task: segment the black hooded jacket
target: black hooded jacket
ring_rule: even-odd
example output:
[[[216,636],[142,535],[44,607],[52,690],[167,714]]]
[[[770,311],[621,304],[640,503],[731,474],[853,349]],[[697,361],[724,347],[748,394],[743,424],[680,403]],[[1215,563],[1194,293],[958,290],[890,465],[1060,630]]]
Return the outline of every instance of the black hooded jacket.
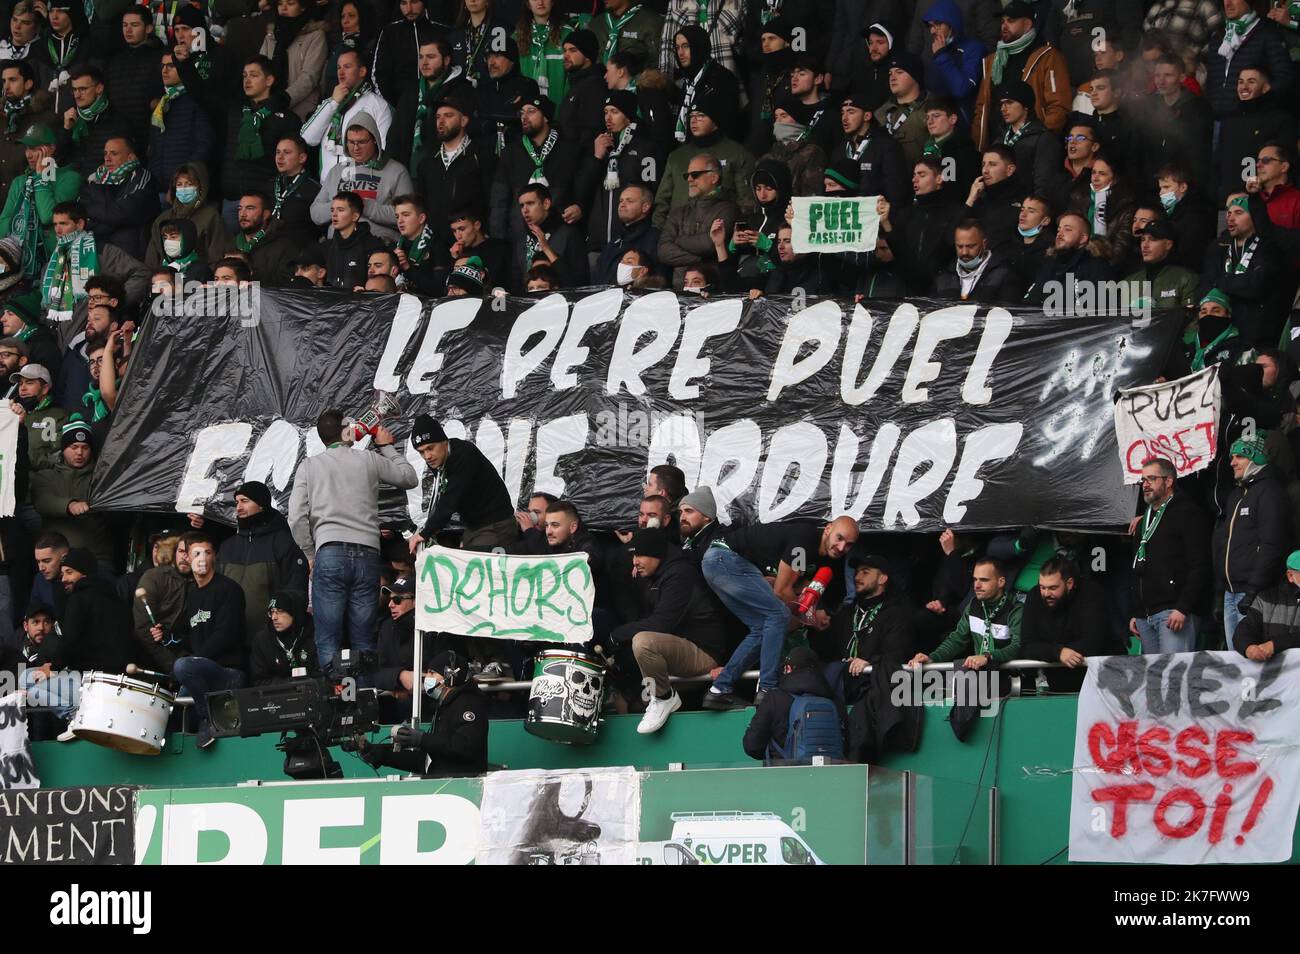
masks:
[[[790,713],[796,695],[806,694],[835,699],[835,694],[821,671],[806,669],[782,674],[777,688],[768,692],[758,707],[744,735],[743,747],[747,755],[758,760],[766,759],[771,746],[785,747]],[[845,711],[842,703],[836,700],[841,726],[845,721]]]
[[[714,104],[719,116],[711,116],[727,138],[738,139],[741,125],[740,84],[736,76],[712,58],[712,48],[708,36],[701,27],[694,25],[684,28],[676,33],[686,39],[691,49],[691,65],[686,68],[678,67],[676,79],[677,90],[673,105],[678,112],[678,119],[689,89],[693,87],[692,104],[706,100]],[[689,123],[685,123],[687,140],[690,141]],[[677,119],[672,125],[675,131]]]
[[[281,590],[275,594],[276,607],[288,611],[294,621],[291,629],[283,633],[276,633],[268,617],[260,630],[254,630],[250,653],[250,685],[260,686],[283,682],[292,678],[293,669],[304,668],[308,677],[317,677],[321,674],[314,642],[314,628],[311,616],[307,613],[307,601],[305,593],[297,590]]]
[[[726,660],[726,625],[721,609],[704,580],[699,564],[671,548],[655,574],[647,580],[641,595],[641,617],[615,628],[610,637],[617,643],[630,641],[639,632],[653,632],[671,634],[689,640],[720,663]]]
[[[568,93],[557,109],[556,123],[562,139],[575,143],[581,152],[589,152],[594,139],[604,131],[604,102],[608,94],[604,78],[604,71],[597,63],[585,69],[566,74],[570,84]]]
[[[94,577],[85,577],[76,583],[69,594],[56,631],[50,634],[42,644],[42,656],[56,670],[67,669],[85,672],[94,670],[120,674],[131,659],[133,644],[126,609],[116,598],[112,584]]]

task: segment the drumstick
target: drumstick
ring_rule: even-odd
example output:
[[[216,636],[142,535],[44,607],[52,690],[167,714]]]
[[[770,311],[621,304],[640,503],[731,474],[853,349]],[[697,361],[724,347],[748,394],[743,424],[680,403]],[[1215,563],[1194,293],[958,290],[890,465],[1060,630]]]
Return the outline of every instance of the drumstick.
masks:
[[[142,587],[135,590],[135,595],[141,602],[144,608],[152,626],[158,625],[147,599],[147,591]]]

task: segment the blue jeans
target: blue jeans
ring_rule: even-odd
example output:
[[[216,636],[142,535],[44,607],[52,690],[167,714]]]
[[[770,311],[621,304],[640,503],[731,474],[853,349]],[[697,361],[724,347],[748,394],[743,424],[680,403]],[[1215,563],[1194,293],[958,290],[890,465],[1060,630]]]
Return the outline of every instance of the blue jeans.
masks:
[[[194,709],[199,718],[200,726],[208,722],[209,716],[207,693],[241,688],[245,682],[246,676],[241,670],[225,667],[206,657],[186,656],[177,659],[173,665],[173,675],[180,684],[181,693],[191,696],[194,701]]]
[[[19,687],[27,692],[29,706],[47,708],[63,719],[71,719],[78,705],[80,681],[76,674],[66,671],[53,671],[48,678],[37,681],[34,676],[38,669],[23,669],[20,674]]]
[[[760,665],[759,690],[776,689],[790,611],[782,601],[778,599],[758,568],[743,557],[726,548],[712,546],[704,555],[702,565],[704,577],[724,605],[749,628],[749,632],[736,649],[712,686],[721,693],[730,693],[738,678],[757,661]]]
[[[1136,622],[1143,654],[1165,654],[1195,651],[1200,622],[1196,616],[1187,614],[1182,630],[1175,632],[1168,627],[1168,618],[1172,610],[1163,610],[1147,618],[1137,617]]]
[[[1238,625],[1245,616],[1240,610],[1239,606],[1246,594],[1242,592],[1225,592],[1223,605],[1224,617],[1224,629],[1228,649],[1233,649],[1233,636]]]
[[[350,648],[355,652],[374,651],[377,643],[376,625],[380,574],[379,551],[373,548],[354,544],[333,543],[317,549],[311,583],[312,610],[315,623],[315,638],[319,662],[322,667],[329,667],[344,643],[345,629]]]

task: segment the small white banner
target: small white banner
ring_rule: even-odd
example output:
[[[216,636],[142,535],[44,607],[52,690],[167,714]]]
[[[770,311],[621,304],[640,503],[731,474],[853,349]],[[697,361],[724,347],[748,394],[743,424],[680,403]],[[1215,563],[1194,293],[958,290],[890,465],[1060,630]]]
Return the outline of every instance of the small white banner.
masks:
[[[477,864],[522,865],[636,865],[640,822],[640,775],[632,766],[618,768],[502,771],[489,773],[484,779]]]
[[[1282,652],[1263,664],[1226,651],[1165,655],[1091,657],[1077,707],[1069,847],[1070,861],[1185,864],[1280,863],[1290,859],[1300,794],[1300,753],[1294,741],[1300,736],[1300,653]]]
[[[579,644],[593,639],[592,611],[595,595],[594,580],[584,552],[543,556],[520,556],[434,547],[424,549],[417,563],[417,627],[423,631],[454,633],[474,637]]]
[[[20,437],[26,438],[22,422],[10,409],[7,402],[0,402],[0,517],[12,516],[15,512],[16,506],[15,484],[17,463],[17,442]]]
[[[878,196],[858,197],[793,197],[792,246],[795,253],[871,252],[876,247],[879,218],[877,211]]]
[[[28,735],[25,694],[19,691],[0,698],[0,790],[40,788],[40,781],[36,771]]]
[[[1129,389],[1121,389],[1115,407],[1115,427],[1118,450],[1126,484],[1139,482],[1143,461],[1154,456],[1172,461],[1180,477],[1209,467],[1215,456],[1222,397],[1217,364],[1198,372],[1172,381]]]

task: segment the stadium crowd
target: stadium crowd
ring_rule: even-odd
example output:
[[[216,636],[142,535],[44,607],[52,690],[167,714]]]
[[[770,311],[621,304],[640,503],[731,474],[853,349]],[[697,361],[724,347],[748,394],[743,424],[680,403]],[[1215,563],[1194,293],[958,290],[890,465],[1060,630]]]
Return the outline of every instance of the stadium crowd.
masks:
[[[1076,691],[1086,655],[1228,646],[1261,660],[1296,644],[1300,624],[1300,451],[1292,306],[1300,279],[1300,190],[1296,186],[1300,4],[1207,0],[311,0],[178,2],[17,0],[0,47],[4,121],[0,128],[0,359],[22,422],[15,517],[0,520],[0,644],[36,699],[65,671],[120,671],[128,661],[172,676],[195,697],[201,746],[214,744],[202,693],[322,670],[342,645],[377,651],[394,718],[421,678],[410,669],[415,549],[433,539],[522,553],[586,551],[597,578],[596,641],[613,662],[619,710],[646,711],[642,729],[655,732],[682,703],[671,677],[711,676],[703,708],[740,708],[739,676],[758,664],[760,696],[792,686],[852,702],[871,691],[872,673],[933,660],[979,669],[1020,657],[1060,663],[1023,687]],[[238,489],[234,531],[207,522],[160,532],[127,561],[135,523],[89,505],[90,480],[130,368],[133,340],[156,298],[198,282],[482,297],[594,286],[866,300],[914,297],[1060,308],[1059,289],[1122,282],[1132,305],[1184,313],[1187,330],[1163,377],[1220,365],[1225,402],[1215,465],[1187,479],[1162,457],[1147,462],[1128,535],[1074,535],[1029,527],[1008,534],[864,535],[850,518],[721,529],[712,493],[664,463],[628,495],[637,527],[589,529],[572,503],[542,495],[514,502],[486,457],[424,417],[411,436],[438,488],[424,527],[383,526],[358,502],[382,483],[410,488],[423,478],[377,435],[365,465],[301,468],[287,520],[258,482]],[[878,196],[879,240],[871,253],[795,253],[791,198],[811,195]],[[519,646],[439,634],[430,652],[462,651],[482,678],[531,675]],[[794,610],[804,586],[823,565],[834,572],[812,611]],[[344,441],[342,416],[327,412],[316,425],[327,447]],[[492,696],[495,714],[515,713],[517,704]]]

